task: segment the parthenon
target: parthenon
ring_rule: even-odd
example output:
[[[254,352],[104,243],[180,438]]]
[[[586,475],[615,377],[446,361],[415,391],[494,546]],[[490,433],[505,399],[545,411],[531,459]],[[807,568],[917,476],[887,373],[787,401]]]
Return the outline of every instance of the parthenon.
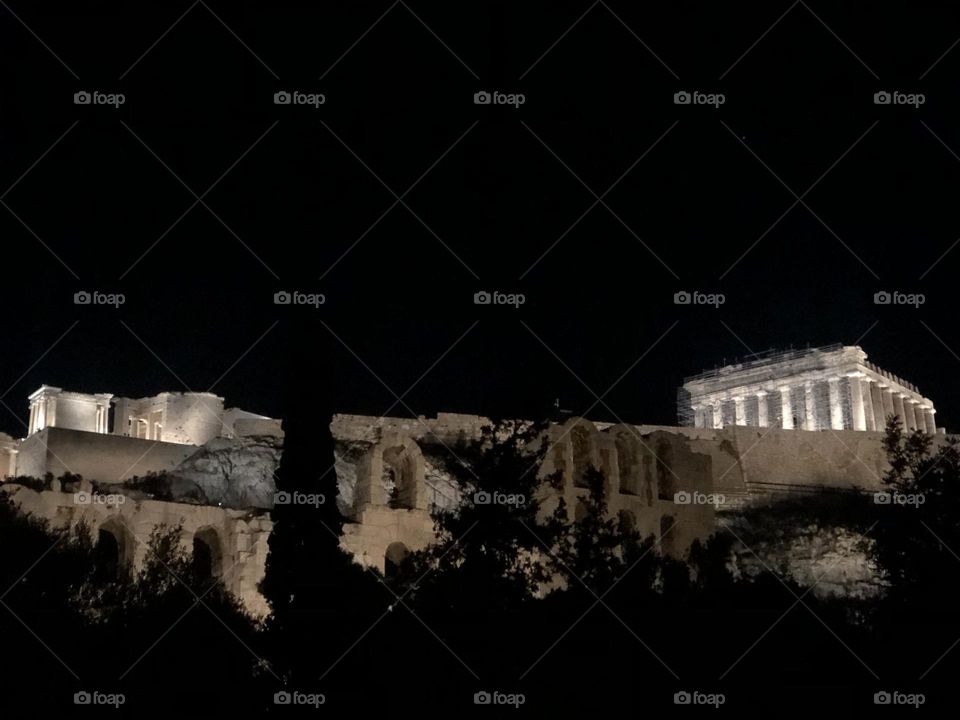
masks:
[[[937,433],[934,403],[919,392],[916,386],[868,361],[866,352],[859,346],[830,345],[816,348],[770,352],[740,363],[728,365],[687,378],[681,388],[678,409],[680,424],[702,428],[720,428],[731,425],[810,430],[850,430],[883,431],[888,415],[898,416],[907,431],[919,430],[931,434]]]

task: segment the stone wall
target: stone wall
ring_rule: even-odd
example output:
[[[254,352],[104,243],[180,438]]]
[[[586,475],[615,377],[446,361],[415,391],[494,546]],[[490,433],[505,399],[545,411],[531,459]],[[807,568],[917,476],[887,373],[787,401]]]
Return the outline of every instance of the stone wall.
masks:
[[[42,478],[47,471],[58,477],[67,473],[79,474],[87,479],[105,482],[121,482],[135,476],[143,476],[150,472],[170,471],[199,449],[195,446],[154,441],[55,427],[48,427],[29,436],[20,443],[15,474]]]
[[[213,554],[216,558],[216,574],[224,580],[226,588],[238,598],[252,615],[263,618],[270,610],[257,587],[264,574],[268,546],[267,541],[273,525],[266,512],[233,510],[212,506],[191,505],[153,500],[139,500],[122,496],[119,502],[99,503],[93,495],[81,495],[53,490],[38,492],[17,483],[3,483],[0,490],[7,493],[23,512],[48,520],[54,528],[72,527],[84,521],[96,539],[101,528],[113,534],[120,551],[120,560],[137,570],[142,567],[148,552],[148,539],[155,528],[162,525],[170,527],[181,526],[182,546],[187,553],[193,552],[193,538],[199,534],[206,543],[214,543]]]

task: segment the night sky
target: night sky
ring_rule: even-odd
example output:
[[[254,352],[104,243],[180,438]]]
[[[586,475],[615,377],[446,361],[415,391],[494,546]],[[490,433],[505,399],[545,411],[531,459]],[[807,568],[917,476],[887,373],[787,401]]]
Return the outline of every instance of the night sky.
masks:
[[[282,417],[299,398],[323,396],[342,412],[402,415],[453,412],[542,417],[558,396],[563,407],[599,420],[673,424],[677,388],[684,376],[766,348],[860,342],[873,361],[917,384],[938,405],[938,425],[960,425],[960,332],[955,321],[960,157],[958,88],[960,15],[944,3],[776,2],[749,8],[733,3],[525,2],[355,2],[306,11],[296,3],[209,2],[73,3],[64,7],[8,0],[0,4],[0,230],[4,259],[0,430],[23,436],[27,395],[41,384],[138,397],[166,390],[211,390],[243,408]],[[524,293],[521,308],[474,305],[474,292]],[[75,292],[123,293],[122,308],[74,305]],[[674,305],[674,292],[723,293],[722,307]],[[275,305],[274,292],[323,293],[323,307]],[[922,307],[875,305],[874,292],[923,293]],[[125,94],[122,107],[75,105],[78,91]],[[321,107],[273,104],[274,92],[324,93]],[[473,104],[481,90],[524,94],[521,107]],[[674,104],[679,91],[724,94],[721,107]],[[921,107],[874,104],[879,91],[924,94]]]

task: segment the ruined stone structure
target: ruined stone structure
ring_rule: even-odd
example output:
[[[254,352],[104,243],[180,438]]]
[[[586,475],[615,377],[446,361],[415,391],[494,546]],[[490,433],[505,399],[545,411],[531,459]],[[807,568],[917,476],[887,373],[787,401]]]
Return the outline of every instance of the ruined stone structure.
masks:
[[[283,434],[278,420],[234,408],[224,409],[224,398],[208,393],[165,393],[142,399],[119,398],[109,394],[83,394],[45,385],[30,395],[28,435],[21,440],[0,436],[0,478],[29,477],[42,481],[42,489],[10,481],[0,486],[24,511],[46,519],[55,527],[88,526],[97,540],[112,547],[118,566],[141,568],[151,532],[159,525],[180,526],[184,550],[204,557],[212,575],[220,578],[254,616],[264,616],[269,610],[257,587],[263,575],[271,523],[269,516],[275,491],[273,475],[279,462]]]
[[[543,497],[543,513],[551,513],[562,496],[573,521],[582,517],[587,488],[583,478],[591,466],[604,474],[611,518],[656,540],[658,552],[681,559],[694,541],[708,539],[723,516],[734,517],[743,505],[827,491],[865,493],[880,490],[888,465],[882,445],[884,417],[895,413],[908,428],[932,433],[935,446],[952,440],[934,426],[934,406],[910,384],[870,364],[861,348],[837,346],[769,355],[687,379],[680,393],[681,427],[599,423],[576,417],[547,427],[544,463],[532,470],[543,476],[559,473],[562,488]],[[269,611],[258,589],[264,570],[271,523],[268,512],[278,500],[273,474],[279,463],[283,434],[278,420],[224,406],[223,398],[207,393],[166,393],[138,399],[76,393],[45,385],[31,395],[28,435],[20,441],[0,433],[0,480],[20,475],[43,479],[42,490],[25,483],[0,483],[19,506],[61,528],[85,522],[101,541],[116,547],[117,563],[140,567],[151,531],[160,524],[181,525],[184,549],[207,557],[210,568],[255,616]],[[432,511],[457,508],[471,489],[448,472],[467,443],[481,437],[488,418],[440,412],[435,419],[336,415],[331,423],[338,491],[334,500],[345,519],[340,545],[360,563],[390,575],[408,553],[424,549],[436,539]],[[792,542],[791,574],[804,577],[837,550],[819,545],[813,532]],[[863,554],[842,565],[842,574],[829,587],[850,581],[866,594],[877,585]]]
[[[812,430],[849,430],[868,431],[883,430],[886,416],[896,415],[908,431],[919,430],[932,434],[937,433],[934,404],[912,384],[874,365],[860,347],[835,345],[813,349],[769,353],[744,362],[719,368],[686,379],[680,392],[679,413],[680,424],[700,428],[724,428],[732,425]]]
[[[408,553],[424,548],[435,539],[431,510],[435,507],[454,509],[461,501],[459,484],[443,470],[445,460],[456,459],[456,447],[465,441],[478,439],[489,420],[478,416],[441,413],[434,419],[375,418],[366,416],[335,415],[331,428],[336,444],[336,468],[339,490],[337,501],[342,514],[351,521],[344,525],[343,546],[361,562],[387,573]],[[625,526],[638,530],[643,537],[654,536],[663,553],[681,558],[694,540],[707,538],[713,531],[714,507],[706,500],[712,490],[712,458],[691,448],[690,440],[679,434],[624,425],[607,427],[602,430],[586,419],[572,418],[565,423],[552,425],[546,433],[549,449],[541,467],[535,469],[541,476],[560,472],[562,491],[572,521],[584,513],[583,497],[588,493],[583,477],[590,466],[604,472],[610,514]],[[544,513],[552,512],[556,504],[549,497],[544,504]]]

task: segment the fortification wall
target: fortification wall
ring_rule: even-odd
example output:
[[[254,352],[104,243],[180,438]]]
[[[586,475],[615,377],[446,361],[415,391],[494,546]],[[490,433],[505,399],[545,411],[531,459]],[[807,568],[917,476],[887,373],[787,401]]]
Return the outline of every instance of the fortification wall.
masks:
[[[47,427],[23,440],[19,447],[16,465],[16,475],[42,477],[49,471],[56,477],[68,473],[79,474],[86,479],[104,482],[121,482],[135,476],[142,476],[150,472],[170,471],[198,450],[196,446],[155,441],[53,427]]]

